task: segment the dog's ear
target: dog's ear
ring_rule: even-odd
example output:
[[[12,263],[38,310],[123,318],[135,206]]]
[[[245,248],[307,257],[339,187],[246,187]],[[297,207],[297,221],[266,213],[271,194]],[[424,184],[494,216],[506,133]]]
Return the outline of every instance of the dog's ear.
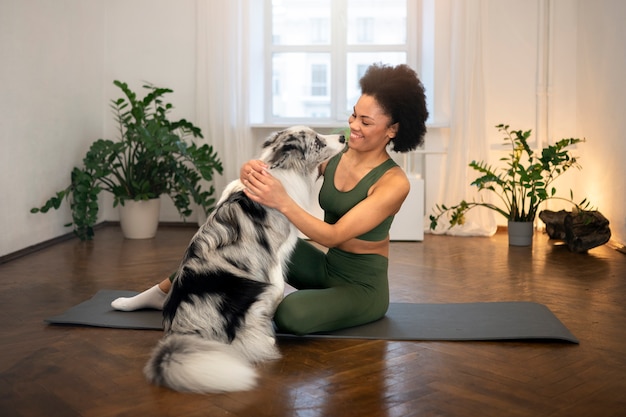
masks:
[[[285,167],[291,161],[302,161],[305,157],[305,150],[302,145],[302,142],[298,136],[290,133],[287,137],[282,137],[280,142],[274,145],[278,145],[270,160],[268,161],[270,168]]]
[[[262,148],[266,148],[270,146],[275,142],[282,132],[275,132],[266,138],[262,145]]]

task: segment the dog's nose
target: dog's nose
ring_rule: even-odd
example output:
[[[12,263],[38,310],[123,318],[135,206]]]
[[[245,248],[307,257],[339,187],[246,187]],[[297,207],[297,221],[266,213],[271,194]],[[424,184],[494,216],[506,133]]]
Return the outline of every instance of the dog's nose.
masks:
[[[346,142],[345,136],[344,135],[340,135],[339,140],[340,143],[342,144]]]

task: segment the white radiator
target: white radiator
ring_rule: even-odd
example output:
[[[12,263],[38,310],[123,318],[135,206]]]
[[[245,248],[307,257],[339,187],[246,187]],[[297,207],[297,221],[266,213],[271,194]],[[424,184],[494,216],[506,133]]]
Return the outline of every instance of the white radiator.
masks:
[[[424,218],[424,180],[418,176],[409,176],[409,180],[411,185],[411,190],[399,212],[396,215],[390,231],[390,239],[402,241],[422,241],[424,238],[424,228],[423,224]]]

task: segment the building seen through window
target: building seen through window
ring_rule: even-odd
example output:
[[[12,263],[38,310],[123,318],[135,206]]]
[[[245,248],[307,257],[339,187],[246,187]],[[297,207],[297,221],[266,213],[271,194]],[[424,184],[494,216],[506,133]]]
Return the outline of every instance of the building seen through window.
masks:
[[[310,119],[346,120],[360,94],[359,80],[369,65],[378,62],[394,65],[407,62],[408,49],[407,20],[407,0],[267,0],[271,5],[270,44],[266,52],[266,58],[271,64],[271,100],[269,116],[274,120],[295,118]]]

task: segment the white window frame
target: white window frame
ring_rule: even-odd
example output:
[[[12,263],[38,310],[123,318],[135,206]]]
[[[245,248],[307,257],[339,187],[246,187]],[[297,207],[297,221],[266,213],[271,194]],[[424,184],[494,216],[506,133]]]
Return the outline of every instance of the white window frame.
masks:
[[[347,0],[331,0],[331,42],[327,45],[274,45],[272,41],[272,0],[263,0],[262,2],[252,1],[251,17],[259,23],[251,28],[251,48],[254,50],[251,55],[252,62],[262,61],[262,65],[252,65],[250,69],[250,112],[252,125],[269,127],[302,124],[313,126],[344,126],[349,115],[346,109],[347,102],[346,91],[346,55],[351,52],[402,52],[406,54],[406,63],[420,73],[421,37],[419,30],[422,26],[422,0],[407,0],[407,39],[404,45],[347,45],[346,29],[340,18],[347,8]],[[273,85],[272,62],[272,54],[280,52],[304,52],[311,53],[318,52],[329,53],[331,57],[330,89],[329,93],[332,105],[330,118],[293,118],[277,117],[272,114]]]

